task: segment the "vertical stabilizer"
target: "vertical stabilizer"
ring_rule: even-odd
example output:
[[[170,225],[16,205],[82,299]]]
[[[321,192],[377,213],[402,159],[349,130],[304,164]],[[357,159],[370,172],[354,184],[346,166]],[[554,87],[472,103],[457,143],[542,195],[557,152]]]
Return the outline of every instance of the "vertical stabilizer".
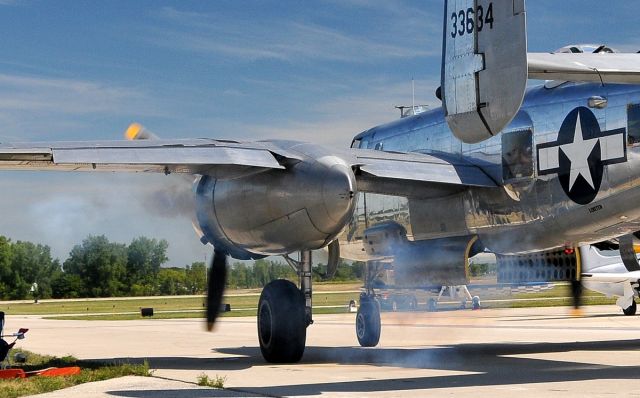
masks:
[[[527,53],[525,9],[524,0],[446,0],[443,45],[442,85],[443,105],[448,123],[455,136],[465,143],[479,142],[499,133],[514,117],[522,104],[527,81]]]

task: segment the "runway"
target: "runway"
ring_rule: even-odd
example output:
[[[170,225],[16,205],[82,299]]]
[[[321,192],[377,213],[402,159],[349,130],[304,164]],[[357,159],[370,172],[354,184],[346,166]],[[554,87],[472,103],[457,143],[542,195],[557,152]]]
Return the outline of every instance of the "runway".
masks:
[[[202,321],[196,319],[117,321],[57,321],[24,316],[12,316],[7,319],[7,330],[30,327],[27,339],[19,343],[21,347],[37,352],[59,355],[70,354],[82,359],[149,360],[155,376],[194,383],[201,373],[226,377],[225,387],[234,392],[261,396],[420,396],[493,397],[586,396],[617,396],[640,397],[640,316],[625,317],[615,305],[586,307],[582,317],[571,317],[566,307],[463,311],[384,313],[382,338],[379,347],[366,349],[358,347],[354,329],[355,314],[315,315],[315,324],[308,328],[307,349],[301,363],[290,365],[274,365],[263,362],[257,343],[255,318],[222,318],[214,333],[206,332]],[[138,392],[127,394],[124,390],[113,396],[152,397]]]

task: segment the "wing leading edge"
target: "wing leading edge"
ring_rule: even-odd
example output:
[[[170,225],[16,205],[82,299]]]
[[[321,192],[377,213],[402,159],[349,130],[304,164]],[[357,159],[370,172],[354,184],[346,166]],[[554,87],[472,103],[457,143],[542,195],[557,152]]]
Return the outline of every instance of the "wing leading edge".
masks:
[[[167,140],[115,141],[35,143],[0,144],[0,169],[11,170],[107,171],[153,172],[170,173],[213,174],[220,167],[262,168],[269,169],[283,169],[282,160],[299,161],[298,157],[284,150],[269,147],[260,143],[243,143],[211,140],[206,139]]]

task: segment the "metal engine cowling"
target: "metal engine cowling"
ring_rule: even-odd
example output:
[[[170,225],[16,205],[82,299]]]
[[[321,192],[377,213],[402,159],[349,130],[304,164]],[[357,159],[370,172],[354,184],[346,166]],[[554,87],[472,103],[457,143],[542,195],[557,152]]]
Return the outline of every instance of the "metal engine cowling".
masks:
[[[304,159],[282,170],[275,169],[232,179],[216,179],[210,176],[202,176],[195,184],[197,221],[205,241],[225,250],[234,258],[245,259],[290,253],[295,251],[319,249],[329,244],[352,218],[356,202],[356,181],[352,170],[342,159],[327,154],[317,146],[303,147],[296,151]]]

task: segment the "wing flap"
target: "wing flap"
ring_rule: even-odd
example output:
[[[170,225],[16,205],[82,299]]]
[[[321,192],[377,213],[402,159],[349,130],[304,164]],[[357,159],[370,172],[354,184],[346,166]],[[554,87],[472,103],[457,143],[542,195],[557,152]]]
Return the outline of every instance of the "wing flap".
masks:
[[[448,159],[432,155],[415,153],[396,153],[366,150],[360,150],[357,155],[360,171],[375,177],[390,179],[464,186],[489,187],[496,187],[497,185],[482,169],[460,158]]]
[[[530,79],[555,80],[585,82],[640,84],[640,54],[628,53],[528,53],[528,73]]]

